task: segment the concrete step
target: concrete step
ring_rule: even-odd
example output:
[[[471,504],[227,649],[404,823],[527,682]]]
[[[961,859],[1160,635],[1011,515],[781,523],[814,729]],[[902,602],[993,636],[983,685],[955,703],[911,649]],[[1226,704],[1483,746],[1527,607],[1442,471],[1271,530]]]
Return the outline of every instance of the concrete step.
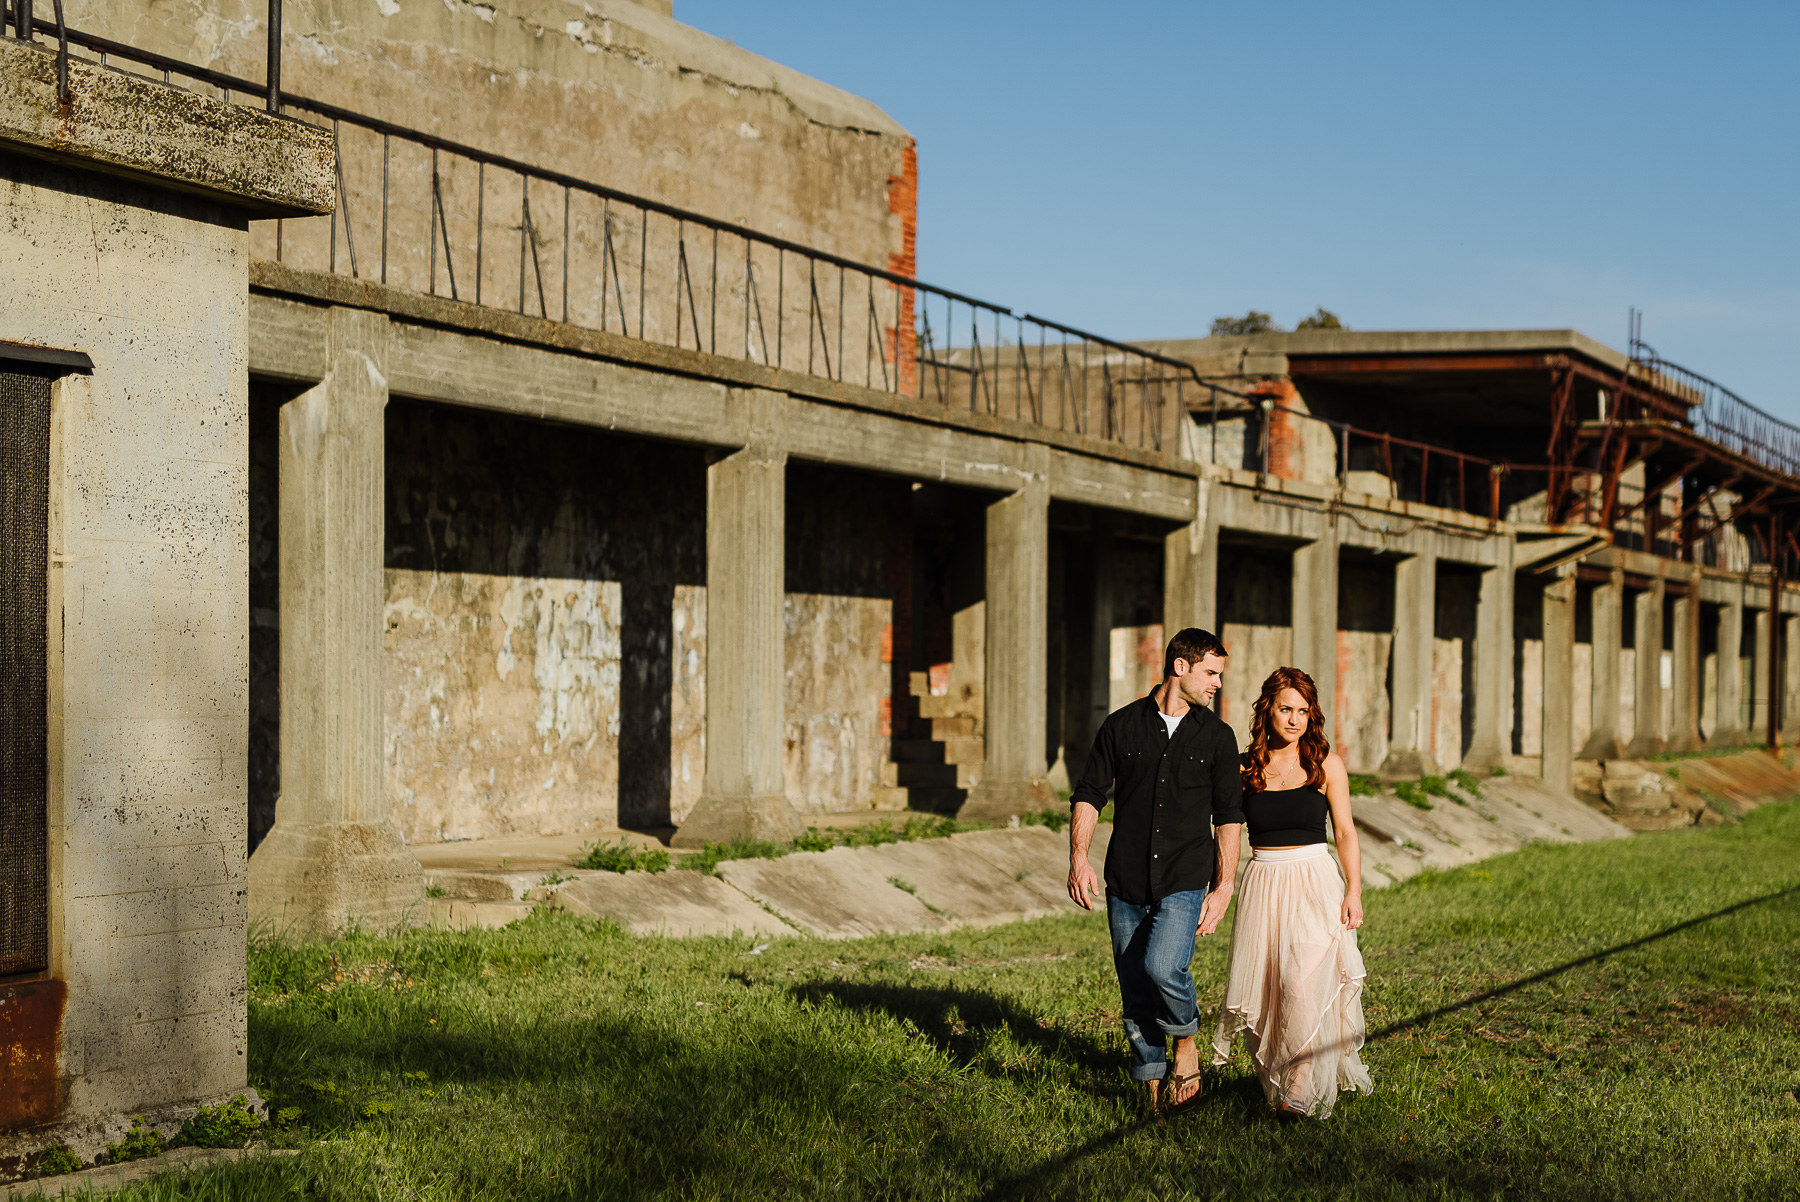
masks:
[[[954,815],[967,800],[967,790],[958,788],[913,788],[906,791],[909,797],[910,809],[942,815]]]
[[[917,697],[917,711],[921,717],[934,720],[946,718],[975,718],[980,715],[982,703],[979,693],[968,697],[954,695]]]
[[[473,929],[497,929],[529,916],[537,908],[537,903],[521,901],[471,901],[456,899],[429,899],[427,905],[427,924],[435,928],[458,930]]]
[[[890,763],[882,765],[883,784],[903,788],[958,787],[959,766],[941,763],[917,762]]]
[[[517,872],[438,870],[429,869],[423,874],[427,891],[438,890],[440,899],[481,902],[516,902],[521,900],[546,877],[544,872]]]
[[[980,764],[985,756],[985,740],[978,737],[937,737],[934,730],[934,738],[893,740],[890,759],[895,763]]]
[[[932,719],[932,741],[944,741],[956,738],[978,738],[982,737],[981,720],[979,716],[964,715],[960,716],[939,717]]]

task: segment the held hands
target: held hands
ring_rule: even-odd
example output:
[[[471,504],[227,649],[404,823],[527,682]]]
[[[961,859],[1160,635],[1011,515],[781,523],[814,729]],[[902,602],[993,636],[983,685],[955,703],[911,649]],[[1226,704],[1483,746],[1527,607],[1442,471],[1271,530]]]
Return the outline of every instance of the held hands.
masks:
[[[1103,897],[1103,892],[1093,867],[1084,855],[1072,860],[1068,881],[1068,893],[1072,900],[1085,909],[1092,910],[1093,902]]]
[[[1227,884],[1209,891],[1203,903],[1196,932],[1202,936],[1209,936],[1216,930],[1230,904],[1233,888]]]
[[[1341,920],[1348,929],[1355,930],[1363,924],[1363,910],[1359,892],[1347,893],[1341,907]]]

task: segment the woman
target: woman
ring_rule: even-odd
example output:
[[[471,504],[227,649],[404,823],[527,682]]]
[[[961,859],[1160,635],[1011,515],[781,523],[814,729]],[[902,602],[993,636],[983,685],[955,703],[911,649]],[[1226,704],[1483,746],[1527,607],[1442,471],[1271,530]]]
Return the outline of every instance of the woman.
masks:
[[[1352,820],[1346,767],[1328,745],[1314,681],[1301,670],[1283,666],[1269,676],[1253,709],[1251,745],[1241,764],[1245,816],[1254,853],[1240,888],[1225,1002],[1214,1038],[1214,1065],[1226,1063],[1234,1037],[1242,1030],[1267,1098],[1279,1115],[1329,1117],[1339,1089],[1371,1090],[1369,1075],[1358,1054],[1365,1032],[1360,993],[1365,972],[1354,932],[1362,923],[1359,844]],[[1343,876],[1329,854],[1326,838],[1327,814],[1335,834]]]

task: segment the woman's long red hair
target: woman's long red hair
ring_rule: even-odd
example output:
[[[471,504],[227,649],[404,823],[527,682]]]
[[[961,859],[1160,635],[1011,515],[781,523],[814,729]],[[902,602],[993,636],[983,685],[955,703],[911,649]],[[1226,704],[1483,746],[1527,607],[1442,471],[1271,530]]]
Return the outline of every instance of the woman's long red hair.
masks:
[[[1261,693],[1253,707],[1250,748],[1243,758],[1240,770],[1243,791],[1248,794],[1263,791],[1265,787],[1265,774],[1271,755],[1269,747],[1275,698],[1285,689],[1293,689],[1300,694],[1308,709],[1307,727],[1299,740],[1298,753],[1306,776],[1305,785],[1318,789],[1325,787],[1323,764],[1330,752],[1330,744],[1324,733],[1324,716],[1320,707],[1316,686],[1310,676],[1296,667],[1280,667],[1263,682]]]

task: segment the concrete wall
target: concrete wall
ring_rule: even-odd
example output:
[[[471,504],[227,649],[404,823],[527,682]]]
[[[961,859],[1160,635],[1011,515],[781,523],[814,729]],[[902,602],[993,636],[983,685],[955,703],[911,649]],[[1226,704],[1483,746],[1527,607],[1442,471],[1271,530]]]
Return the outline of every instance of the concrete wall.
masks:
[[[247,208],[277,194],[316,205],[323,199],[320,144],[314,133],[77,67],[71,73],[73,105],[58,103],[49,53],[0,42],[0,181],[9,227],[0,261],[0,340],[88,354],[93,374],[64,374],[51,388],[49,477],[48,790],[50,946],[48,971],[0,986],[8,1020],[0,1044],[7,1084],[0,1102],[0,1157],[19,1149],[10,1131],[49,1124],[87,1156],[124,1126],[126,1110],[166,1120],[171,1112],[245,1087],[245,898],[248,570],[247,487]],[[152,182],[127,181],[81,168],[92,161],[133,166]],[[18,145],[37,145],[50,162],[18,154]]]
[[[579,4],[561,0],[286,0],[284,82],[286,90],[884,268],[913,273],[918,170],[910,136],[875,105],[628,0]],[[445,154],[437,159],[446,226],[433,226],[432,154],[396,140],[384,156],[381,138],[346,124],[340,131],[348,195],[337,220],[262,222],[253,229],[254,254],[321,271],[333,260],[348,273],[353,238],[361,274],[416,291],[434,288],[448,296],[453,270],[459,295],[511,306],[524,306],[560,316],[566,273],[570,319],[601,328],[601,268],[609,219],[632,331],[640,333],[636,286],[641,256],[657,300],[643,310],[643,329],[660,342],[675,340],[676,223],[631,210],[580,194],[570,204],[566,241],[562,193],[543,184],[531,196],[536,262],[527,270],[521,251],[520,178]],[[68,0],[69,21],[80,28],[255,81],[264,78],[266,0]],[[743,244],[729,239],[723,247],[718,328],[743,343]],[[790,265],[786,294],[787,360],[805,357],[809,296]],[[711,333],[711,236],[689,244],[700,318]],[[773,355],[777,263],[772,253],[757,259]],[[844,347],[861,379],[868,344],[855,325]],[[819,285],[828,328],[837,324],[836,280]],[[866,316],[866,291],[857,288],[843,306],[852,320]],[[896,295],[884,288],[874,301],[890,327]],[[382,275],[384,171],[386,179],[387,274]],[[608,323],[617,330],[621,317],[615,296]]]

